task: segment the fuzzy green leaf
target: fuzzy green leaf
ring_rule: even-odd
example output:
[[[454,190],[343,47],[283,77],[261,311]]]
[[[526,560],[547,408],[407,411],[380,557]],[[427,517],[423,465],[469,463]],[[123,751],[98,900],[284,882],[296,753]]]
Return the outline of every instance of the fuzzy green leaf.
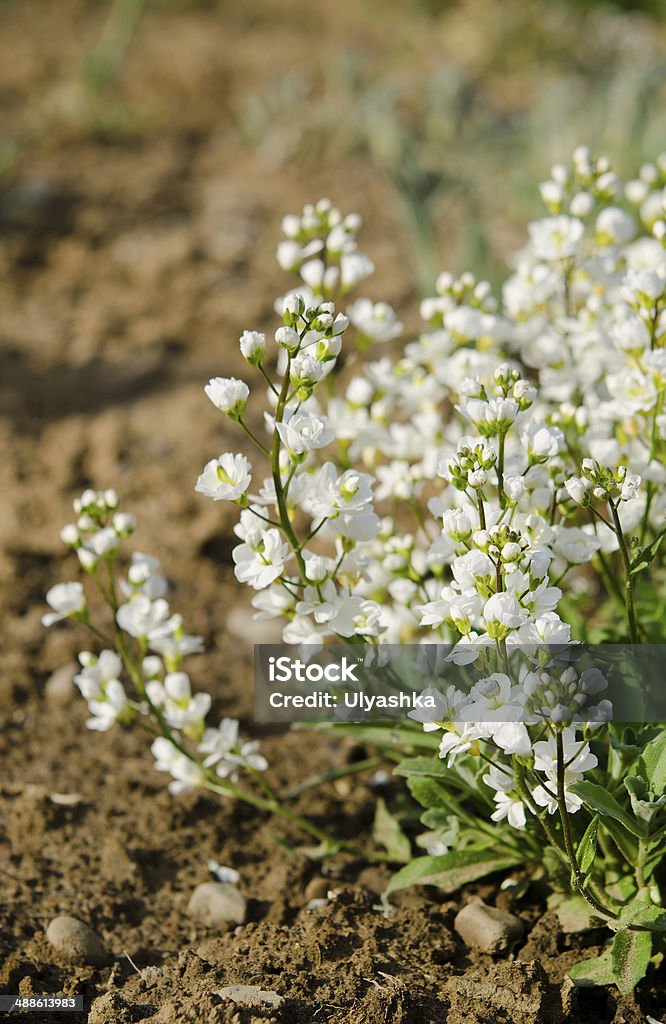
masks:
[[[586,806],[593,812],[599,814],[602,819],[607,816],[621,823],[626,830],[639,838],[644,836],[644,831],[639,824],[617,801],[613,796],[602,787],[585,779],[571,784],[571,791],[581,798]]]
[[[656,796],[662,795],[666,790],[666,728],[661,733],[645,746],[640,758],[640,764],[645,776]]]
[[[568,971],[568,976],[577,987],[591,987],[611,985],[615,980],[612,967],[610,949],[600,956],[577,963]]]
[[[576,854],[576,859],[579,867],[583,874],[588,875],[592,870],[596,856],[597,846],[597,835],[600,818],[600,814],[596,814],[592,819],[587,828],[579,844]]]
[[[435,778],[446,778],[449,774],[449,770],[441,759],[434,757],[427,757],[419,756],[406,759],[400,762],[394,770],[395,774],[407,777],[416,776],[421,776]]]
[[[497,854],[488,849],[469,848],[437,856],[420,857],[413,860],[393,876],[387,888],[387,894],[415,885],[431,885],[436,886],[446,892],[453,892],[465,885],[495,872],[508,869],[522,862],[520,855]]]
[[[635,987],[646,975],[652,952],[652,934],[647,931],[638,931],[622,930],[616,934],[610,951],[613,979],[622,993],[628,995]]]

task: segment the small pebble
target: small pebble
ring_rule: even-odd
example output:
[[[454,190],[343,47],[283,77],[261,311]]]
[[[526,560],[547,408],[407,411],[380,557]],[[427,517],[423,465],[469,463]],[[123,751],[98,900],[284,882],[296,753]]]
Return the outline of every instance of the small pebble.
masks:
[[[109,957],[96,933],[87,925],[74,917],[63,915],[53,919],[48,926],[46,933],[47,940],[62,956],[75,963],[100,966],[108,963]]]
[[[329,888],[329,882],[322,877],[316,876],[309,881],[305,888],[304,893],[305,902],[308,903],[314,899],[326,899]]]
[[[521,919],[509,913],[487,905],[480,900],[475,900],[462,908],[455,918],[454,927],[467,946],[485,953],[495,954],[504,952],[522,937],[524,926]]]
[[[208,882],[199,885],[195,888],[189,901],[187,908],[188,914],[199,923],[212,928],[228,922],[239,924],[244,923],[246,912],[246,899],[234,885],[228,883]]]
[[[46,699],[50,704],[58,706],[66,706],[73,700],[77,691],[73,679],[79,668],[75,663],[69,663],[59,668],[49,676],[44,689]]]
[[[262,989],[258,986],[230,985],[213,993],[223,999],[228,999],[241,1006],[270,1006],[276,1008],[280,1007],[285,999],[274,991]]]

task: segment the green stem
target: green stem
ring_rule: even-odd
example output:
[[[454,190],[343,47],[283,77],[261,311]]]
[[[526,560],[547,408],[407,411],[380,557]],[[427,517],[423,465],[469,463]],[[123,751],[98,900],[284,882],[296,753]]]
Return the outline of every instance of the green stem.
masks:
[[[261,442],[240,417],[237,421],[243,431],[258,449],[262,451],[262,453],[268,457],[270,457],[271,453],[269,449]]]
[[[504,468],[506,431],[502,430],[499,435],[498,447],[499,447],[497,467],[498,485],[498,495],[500,507],[504,509],[506,505],[506,498],[504,490]]]
[[[618,915],[605,907],[588,891],[585,876],[579,867],[574,846],[568,809],[566,804],[564,747],[562,733],[559,729],[556,733],[557,755],[557,802],[563,833],[565,848],[571,869],[575,886],[581,896],[599,913],[610,920],[617,920]]]
[[[613,501],[609,499],[609,506],[613,520],[615,532],[618,539],[625,575],[625,603],[630,635],[632,644],[639,644],[638,630],[635,613],[632,575],[631,570],[631,560],[616,505]]]
[[[301,550],[301,546],[295,534],[289,515],[280,472],[280,436],[276,425],[282,421],[289,390],[290,378],[289,373],[291,361],[291,355],[289,355],[281,389],[279,394],[275,416],[275,425],[271,457],[271,466],[273,479],[281,524],[285,534],[295,556],[302,582],[307,583],[307,578],[304,559]]]

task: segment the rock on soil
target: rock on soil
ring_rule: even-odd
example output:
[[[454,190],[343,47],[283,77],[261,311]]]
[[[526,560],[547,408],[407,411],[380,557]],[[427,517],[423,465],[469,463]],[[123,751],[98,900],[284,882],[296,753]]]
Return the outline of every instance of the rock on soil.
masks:
[[[462,908],[455,918],[454,928],[468,947],[491,954],[503,953],[522,937],[524,926],[521,919],[508,912],[487,905],[480,900],[475,900]]]
[[[109,957],[96,933],[88,925],[73,917],[65,915],[54,918],[50,923],[46,932],[47,941],[65,958],[71,962],[96,966],[101,966],[109,962]]]
[[[239,924],[244,922],[246,914],[246,901],[243,895],[235,886],[228,883],[209,882],[198,885],[193,892],[188,904],[187,912],[195,921],[208,927],[213,928],[229,922]]]
[[[62,666],[55,670],[46,681],[44,690],[47,701],[52,705],[61,706],[66,706],[72,701],[77,691],[73,679],[80,668],[73,662]]]
[[[274,991],[265,990],[258,986],[244,985],[231,985],[214,992],[214,995],[242,1006],[268,1006],[276,1009],[283,1004],[284,998]]]

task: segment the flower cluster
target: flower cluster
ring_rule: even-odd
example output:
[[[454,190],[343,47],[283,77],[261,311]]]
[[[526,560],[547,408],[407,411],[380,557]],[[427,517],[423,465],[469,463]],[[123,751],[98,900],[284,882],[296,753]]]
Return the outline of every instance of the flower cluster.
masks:
[[[357,298],[344,315],[334,307],[352,282],[343,260],[357,256],[368,273],[372,265],[355,250],[360,217],[344,216],[325,199],[282,222],[289,241],[280,243],[278,261],[305,281],[275,305],[282,316],[272,351],[257,331],[243,332],[240,350],[267,385],[266,442],[253,434],[244,419],[248,387],[234,378],[212,380],[206,390],[216,406],[238,421],[271,466],[251,495],[251,470],[245,454],[225,454],[207,465],[196,486],[204,494],[237,502],[243,509],[237,531],[242,543],[234,555],[237,577],[260,592],[252,599],[258,615],[285,618],[284,641],[317,645],[333,637],[354,635],[377,642],[454,640],[464,644],[569,642],[571,629],[558,612],[565,578],[576,589],[608,553],[630,554],[632,531],[641,543],[660,530],[666,510],[663,401],[666,388],[666,264],[660,220],[655,218],[658,173],[640,173],[656,187],[644,195],[635,183],[624,188],[608,162],[579,147],[570,166],[557,165],[541,190],[550,215],[529,225],[529,240],[497,302],[488,284],[469,275],[440,274],[436,296],[421,303],[425,329],[395,357],[384,355],[340,372],[342,336],[357,330],[356,351],[395,340],[402,328],[388,305]],[[629,611],[630,638],[639,640],[635,616]]]
[[[434,687],[425,691],[433,697],[437,710],[417,710],[410,712],[410,717],[422,723],[425,731],[444,730],[438,753],[451,766],[462,753],[478,754],[480,745],[488,752],[486,758],[492,767],[483,776],[483,782],[492,790],[496,808],[491,816],[494,821],[507,820],[514,828],[525,829],[529,814],[538,814],[541,807],[553,814],[558,810],[558,732],[563,769],[562,794],[570,814],[583,806],[580,798],[570,791],[570,786],[597,765],[597,757],[591,753],[587,739],[593,730],[610,718],[612,707],[608,700],[589,703],[609,685],[597,667],[591,667],[579,672],[562,658],[543,656],[548,648],[539,647],[531,660],[527,648],[523,649],[515,683],[507,672],[495,672],[478,679],[466,693],[450,685],[444,693]]]
[[[118,510],[118,498],[114,491],[95,492],[89,489],[73,503],[78,522],[64,527],[60,537],[79,556],[79,563],[114,616],[107,631],[95,624],[82,582],[57,583],[45,597],[53,610],[41,619],[46,627],[69,617],[84,623],[104,646],[99,655],[86,650],[78,655],[81,668],[74,680],[86,702],[91,716],[87,723],[90,730],[107,731],[116,723],[128,726],[140,717],[156,734],[152,747],[157,769],[171,774],[170,790],[175,793],[199,786],[223,785],[225,779],[234,783],[242,770],[264,771],[267,765],[255,742],[239,741],[237,721],[224,718],[218,728],[207,727],[205,720],[213,702],[209,693],[193,693],[189,675],[181,669],[183,657],[203,651],[202,637],[186,634],[180,614],[172,614],[165,596],[168,586],[157,559],[141,552],[132,553],[125,576],[118,577],[116,562],[122,540],[135,530],[135,518]]]

